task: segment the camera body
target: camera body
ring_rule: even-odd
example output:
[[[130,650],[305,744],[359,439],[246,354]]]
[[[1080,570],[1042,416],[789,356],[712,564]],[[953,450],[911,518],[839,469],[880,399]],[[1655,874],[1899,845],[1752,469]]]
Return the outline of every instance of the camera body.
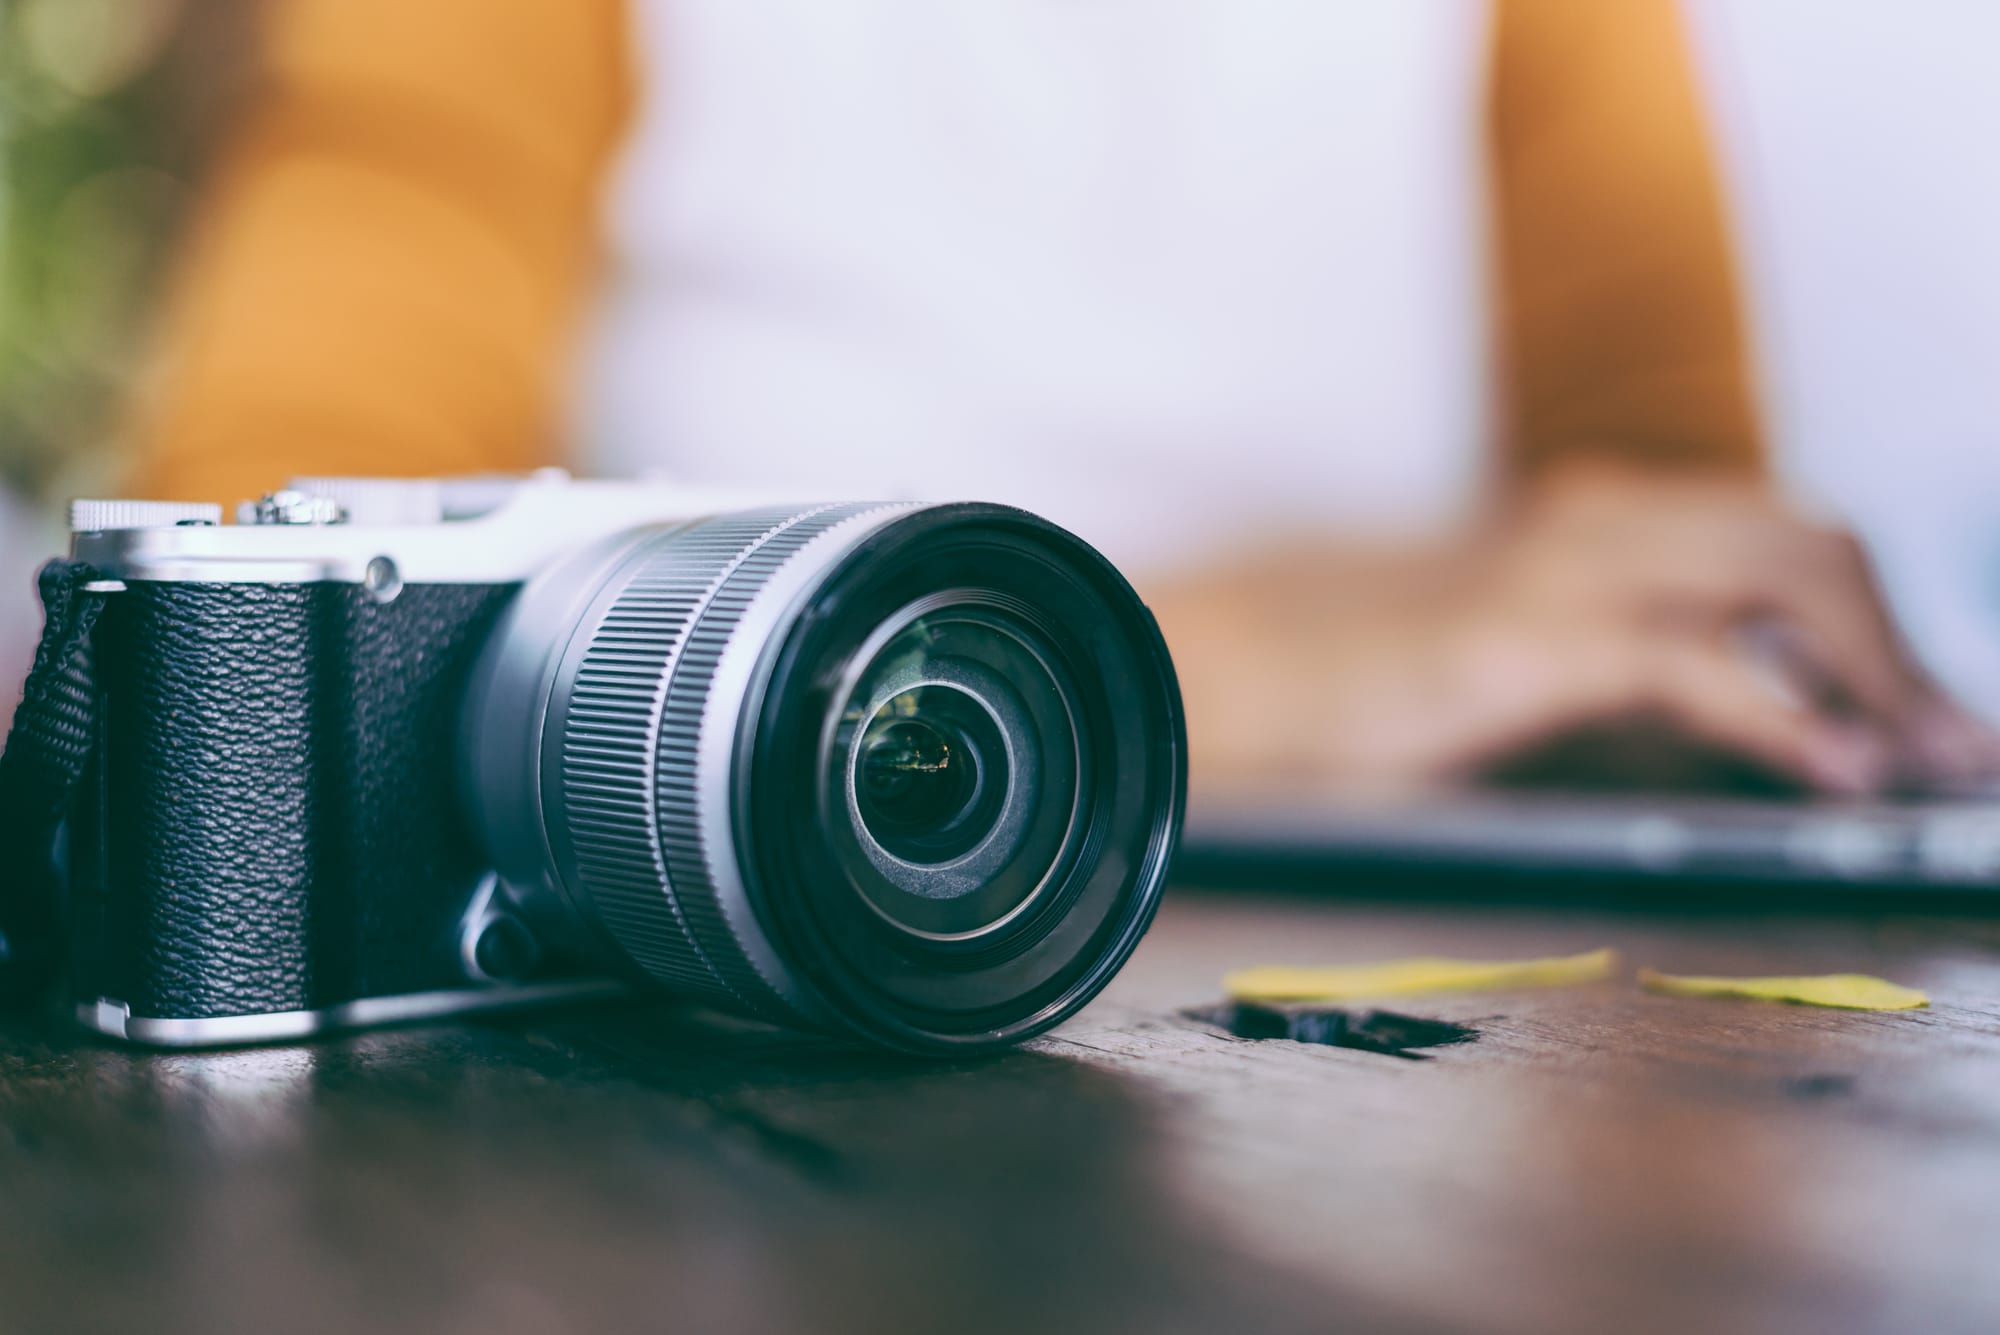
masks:
[[[93,668],[100,690],[100,742],[70,823],[72,981],[81,1020],[105,1033],[164,1046],[264,1040],[526,1000],[614,990],[619,982],[554,957],[498,883],[459,793],[461,711],[481,649],[527,579],[607,528],[672,524],[753,501],[653,485],[580,482],[549,474],[517,483],[303,479],[221,527],[218,508],[80,503],[72,510],[73,554],[117,586],[93,635]]]
[[[110,1035],[166,1047],[251,1042],[660,984],[754,1014],[925,1051],[1014,1040],[1057,1021],[1102,987],[1149,921],[1180,819],[1185,763],[1177,693],[1149,617],[1111,628],[1141,672],[1157,659],[1146,710],[1118,715],[1120,690],[1096,686],[1094,657],[1117,648],[1072,641],[1103,615],[1052,582],[1054,527],[1002,507],[795,503],[646,483],[581,482],[552,471],[522,479],[303,479],[219,524],[216,509],[145,502],[76,502],[72,551],[107,598],[89,647],[98,705],[93,755],[68,821],[70,979],[79,1020]],[[994,564],[1019,571],[992,591],[968,592]]]

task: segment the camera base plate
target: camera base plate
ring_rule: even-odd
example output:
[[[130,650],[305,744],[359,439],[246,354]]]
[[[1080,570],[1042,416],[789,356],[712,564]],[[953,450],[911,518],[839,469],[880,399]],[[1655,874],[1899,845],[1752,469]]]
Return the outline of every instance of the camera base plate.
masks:
[[[111,1037],[146,1046],[178,1049],[232,1046],[293,1041],[332,1032],[434,1020],[468,1013],[516,1007],[625,998],[635,994],[629,985],[612,980],[593,978],[525,985],[443,990],[355,1000],[317,1009],[200,1018],[136,1016],[125,1002],[109,998],[78,1004],[75,1015],[83,1026]]]

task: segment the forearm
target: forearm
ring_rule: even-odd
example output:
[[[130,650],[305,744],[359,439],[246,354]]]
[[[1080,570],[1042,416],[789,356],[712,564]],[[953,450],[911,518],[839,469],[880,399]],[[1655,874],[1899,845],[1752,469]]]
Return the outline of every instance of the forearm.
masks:
[[[1674,0],[1497,0],[1491,93],[1493,199],[1507,471],[1518,479],[1579,458],[1609,457],[1625,463],[1751,472],[1762,466],[1761,436],[1720,182],[1703,121],[1693,70]]]

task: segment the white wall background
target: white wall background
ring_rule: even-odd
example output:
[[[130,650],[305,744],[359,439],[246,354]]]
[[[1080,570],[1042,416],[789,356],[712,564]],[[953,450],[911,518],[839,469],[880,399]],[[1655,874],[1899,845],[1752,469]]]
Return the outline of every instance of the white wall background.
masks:
[[[1783,468],[1802,497],[1849,520],[1870,540],[1908,634],[1948,685],[1985,713],[2000,719],[2000,4],[1993,0],[1687,0],[1733,188],[1759,339],[1764,383]]]

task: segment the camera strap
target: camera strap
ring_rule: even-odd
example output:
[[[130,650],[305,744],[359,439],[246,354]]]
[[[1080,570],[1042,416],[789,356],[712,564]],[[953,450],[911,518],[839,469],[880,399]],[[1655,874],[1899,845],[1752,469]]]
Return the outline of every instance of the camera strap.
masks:
[[[105,605],[105,594],[88,588],[98,573],[86,563],[57,559],[44,564],[37,579],[45,616],[42,635],[0,761],[0,1001],[32,995],[48,980],[61,953],[61,878],[55,859],[56,839],[95,743],[97,703],[89,650],[90,633]]]

